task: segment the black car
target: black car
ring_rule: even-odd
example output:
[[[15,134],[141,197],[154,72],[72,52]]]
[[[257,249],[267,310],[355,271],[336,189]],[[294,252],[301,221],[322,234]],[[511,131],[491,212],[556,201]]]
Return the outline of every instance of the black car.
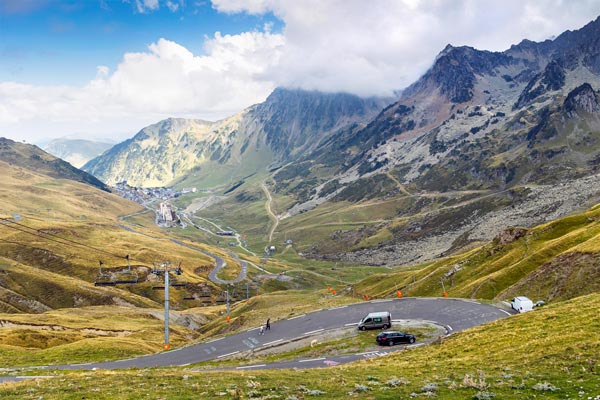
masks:
[[[386,331],[377,335],[376,342],[381,345],[387,345],[391,346],[398,343],[406,343],[413,344],[416,340],[415,335],[397,331]]]

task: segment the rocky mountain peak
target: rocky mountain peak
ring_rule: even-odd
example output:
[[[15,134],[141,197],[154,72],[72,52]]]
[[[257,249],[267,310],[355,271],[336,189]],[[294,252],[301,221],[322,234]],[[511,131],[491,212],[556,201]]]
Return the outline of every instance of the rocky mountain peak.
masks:
[[[511,57],[502,53],[477,50],[468,46],[456,47],[448,44],[436,57],[433,65],[421,79],[404,91],[403,96],[408,97],[423,91],[429,91],[436,88],[452,103],[464,103],[472,100],[477,79],[477,75],[496,75],[496,69],[500,66],[509,64],[513,61]]]
[[[358,96],[346,93],[331,93],[285,88],[276,88],[265,102],[255,106],[251,112],[260,122],[266,135],[266,142],[281,159],[300,154],[315,147],[327,134],[349,124],[364,122],[375,116],[390,100],[379,98],[362,98]]]
[[[565,110],[569,113],[577,112],[579,110],[589,113],[600,113],[600,96],[594,90],[590,84],[586,82],[570,92],[565,100],[564,105]]]
[[[515,109],[523,107],[529,104],[548,92],[560,90],[565,85],[565,71],[560,62],[552,59],[546,66],[542,72],[534,76],[522,92],[514,106]]]

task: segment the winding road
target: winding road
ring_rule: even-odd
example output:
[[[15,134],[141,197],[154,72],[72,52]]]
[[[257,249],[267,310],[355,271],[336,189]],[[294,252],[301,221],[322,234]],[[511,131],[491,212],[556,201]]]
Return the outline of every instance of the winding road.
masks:
[[[202,343],[183,347],[175,350],[129,359],[109,362],[44,367],[50,369],[59,369],[78,370],[140,368],[167,366],[185,366],[211,360],[223,359],[242,353],[269,346],[273,346],[323,333],[329,330],[355,325],[367,313],[377,311],[390,311],[394,320],[415,320],[432,322],[444,327],[449,334],[509,316],[509,312],[494,306],[468,300],[439,298],[404,298],[400,299],[377,300],[318,311],[271,323],[271,330],[260,336],[258,327],[226,337],[218,338]],[[303,368],[327,366],[350,362],[368,356],[374,355],[369,353],[320,358],[307,360],[298,360],[267,365],[263,364],[239,367],[239,369],[250,368],[281,368],[298,367]]]
[[[272,197],[264,181],[261,184],[262,191],[263,190],[267,197],[267,201],[265,205],[265,207],[267,211],[269,216],[274,222],[274,223],[270,230],[268,239],[269,243],[272,241],[273,234],[277,227],[279,223],[279,219],[273,212],[271,208],[272,198]]]

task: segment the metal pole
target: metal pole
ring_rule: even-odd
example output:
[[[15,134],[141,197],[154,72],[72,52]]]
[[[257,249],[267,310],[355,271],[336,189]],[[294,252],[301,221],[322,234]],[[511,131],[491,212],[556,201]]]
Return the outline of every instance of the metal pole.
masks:
[[[230,310],[229,296],[229,292],[227,288],[226,293],[226,315],[229,316]]]
[[[167,350],[170,348],[169,337],[169,288],[170,284],[169,281],[169,275],[168,264],[165,264],[164,278],[165,288],[165,294],[164,307],[165,311],[164,320],[164,349]]]

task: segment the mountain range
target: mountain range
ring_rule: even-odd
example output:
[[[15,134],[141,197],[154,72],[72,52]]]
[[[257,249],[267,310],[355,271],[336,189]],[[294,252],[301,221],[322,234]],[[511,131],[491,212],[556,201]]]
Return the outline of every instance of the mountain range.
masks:
[[[68,162],[77,168],[81,168],[88,161],[100,155],[106,150],[114,146],[114,143],[110,143],[94,140],[81,139],[63,138],[58,138],[50,141],[42,146],[42,149],[47,152]]]
[[[286,237],[290,231],[303,240],[298,249],[304,256],[379,265],[423,261],[492,237],[509,225],[530,225],[583,209],[600,198],[597,184],[600,159],[600,102],[600,18],[581,28],[540,43],[525,40],[500,53],[448,45],[438,54],[429,70],[396,99],[364,98],[342,93],[331,94],[279,88],[264,101],[220,122],[169,119],[150,126],[86,164],[84,169],[110,185],[124,180],[135,186],[193,185],[222,192],[219,202],[240,215],[221,217],[234,226],[246,211],[248,199],[264,203],[264,194],[256,189],[258,177],[280,202],[276,213],[282,224],[274,237]],[[366,211],[362,223],[349,226],[351,209],[359,204]],[[310,216],[320,216],[321,234],[308,235]],[[269,217],[264,214],[264,231]]]

